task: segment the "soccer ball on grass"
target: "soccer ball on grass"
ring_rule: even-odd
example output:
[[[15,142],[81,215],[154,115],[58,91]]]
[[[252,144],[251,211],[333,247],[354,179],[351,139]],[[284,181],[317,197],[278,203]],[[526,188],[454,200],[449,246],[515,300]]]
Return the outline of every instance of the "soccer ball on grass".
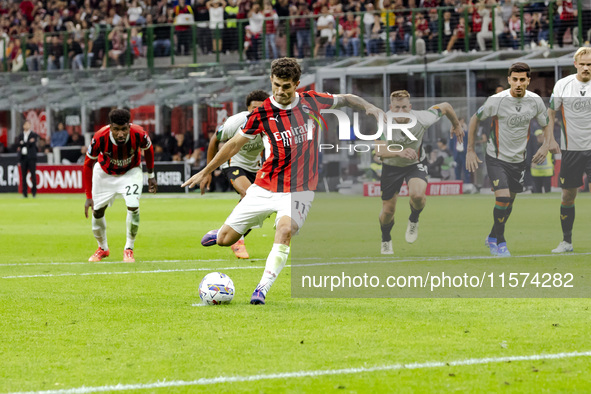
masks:
[[[228,304],[232,301],[234,294],[234,290],[235,290],[233,282],[228,275],[218,272],[213,272],[206,275],[202,280],[199,286],[199,295],[204,305],[211,305]]]

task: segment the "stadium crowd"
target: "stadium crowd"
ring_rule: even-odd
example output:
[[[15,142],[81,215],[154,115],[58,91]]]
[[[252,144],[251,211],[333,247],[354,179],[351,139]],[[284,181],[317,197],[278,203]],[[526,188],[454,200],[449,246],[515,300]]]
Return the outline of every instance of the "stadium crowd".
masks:
[[[128,51],[130,59],[147,56],[147,41],[153,42],[153,56],[168,56],[173,49],[177,55],[191,54],[193,25],[195,29],[195,42],[202,54],[235,52],[242,48],[247,59],[277,58],[288,53],[301,58],[314,55],[331,57],[339,54],[349,56],[374,55],[387,52],[398,54],[411,51],[413,31],[416,37],[415,44],[424,45],[427,52],[465,50],[466,37],[469,50],[479,51],[491,48],[494,35],[498,48],[518,48],[522,41],[529,46],[546,46],[550,38],[552,18],[553,40],[559,47],[569,44],[580,45],[578,35],[588,42],[591,34],[591,1],[581,1],[583,32],[578,32],[578,5],[576,0],[534,1],[520,0],[228,0],[42,0],[2,1],[0,5],[0,63],[14,71],[41,69],[46,56],[48,70],[63,69],[66,58],[71,69],[84,68],[84,58],[90,68],[124,64]],[[45,46],[44,35],[49,35]]]

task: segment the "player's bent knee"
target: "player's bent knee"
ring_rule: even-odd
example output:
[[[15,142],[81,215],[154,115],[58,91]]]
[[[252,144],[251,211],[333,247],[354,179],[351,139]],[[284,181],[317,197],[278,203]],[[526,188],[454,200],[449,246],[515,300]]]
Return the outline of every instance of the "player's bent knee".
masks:
[[[495,193],[494,192],[496,198],[500,197],[504,197],[511,198],[511,194],[509,190],[510,189],[499,189],[501,190],[496,190]]]
[[[384,202],[382,208],[382,214],[387,215],[394,215],[395,211],[395,203]]]
[[[227,237],[223,238],[218,237],[217,240],[217,244],[220,246],[230,246],[234,244],[236,242],[230,242],[229,239],[231,238]]]
[[[275,243],[282,243],[287,244],[290,242],[292,235],[297,233],[299,229],[298,225],[288,216],[282,216],[277,223],[276,230],[275,239]]]
[[[562,205],[565,206],[570,206],[574,205],[575,201],[575,199],[565,199],[563,198],[561,202]]]
[[[219,231],[217,237],[217,244],[220,246],[230,246],[237,242],[240,239],[241,235],[229,226],[223,225]]]
[[[573,202],[574,204],[575,197],[570,195],[563,195],[561,199],[562,204],[565,205],[572,205]]]
[[[299,229],[299,227],[296,222],[292,220],[291,229],[290,237],[296,235],[298,233]]]
[[[573,205],[575,201],[577,194],[577,189],[563,189],[563,191],[561,201],[562,205]]]
[[[411,196],[411,204],[414,209],[422,209],[425,207],[426,203],[426,198],[424,197],[420,197],[412,198]]]
[[[105,213],[106,207],[101,208],[96,210],[93,210],[93,216],[97,219],[99,219],[103,217]]]
[[[297,233],[298,229],[296,225],[295,229],[289,227],[279,228],[276,230],[275,241],[273,242],[278,243],[289,244],[293,233],[293,234]]]
[[[410,196],[410,198],[413,202],[418,203],[423,203],[426,201],[426,197],[424,193],[411,193]]]
[[[383,208],[380,216],[385,216],[390,217],[394,216],[395,212],[395,209],[391,208],[393,209],[387,208],[389,209]]]

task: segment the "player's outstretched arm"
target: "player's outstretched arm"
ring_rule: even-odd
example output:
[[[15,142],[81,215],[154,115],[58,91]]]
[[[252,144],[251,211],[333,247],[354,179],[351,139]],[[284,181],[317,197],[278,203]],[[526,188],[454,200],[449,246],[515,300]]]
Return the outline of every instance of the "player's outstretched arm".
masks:
[[[374,116],[378,122],[386,123],[386,115],[384,111],[360,97],[352,94],[338,94],[334,96],[338,99],[338,101],[335,107],[337,108],[345,106],[365,111],[367,115]]]
[[[478,168],[478,164],[483,162],[477,157],[474,147],[475,143],[476,131],[479,124],[479,119],[475,113],[470,120],[469,126],[468,139],[468,143],[466,157],[466,168],[471,172],[475,172]]]
[[[92,211],[93,208],[92,189],[92,175],[93,167],[96,162],[97,161],[92,159],[86,155],[85,160],[83,167],[83,181],[84,189],[86,196],[85,206],[84,210],[86,219],[88,217],[88,213],[89,207]]]
[[[181,187],[193,187],[200,184],[201,192],[204,195],[205,181],[205,177],[210,174],[223,163],[227,161],[237,153],[250,139],[238,133],[236,135],[226,142],[212,160],[205,168],[181,185]]]
[[[209,164],[213,159],[217,153],[219,149],[219,144],[220,142],[218,138],[216,133],[214,133],[210,139],[210,140],[207,153],[207,164]],[[206,187],[209,191],[212,178],[211,174],[209,174],[205,177],[204,182],[205,180],[204,187]]]
[[[464,131],[460,123],[456,113],[452,106],[448,102],[444,102],[436,105],[441,109],[443,115],[447,117],[450,121],[452,123],[452,127],[450,131],[450,138],[455,135],[459,143],[463,143],[464,135]]]

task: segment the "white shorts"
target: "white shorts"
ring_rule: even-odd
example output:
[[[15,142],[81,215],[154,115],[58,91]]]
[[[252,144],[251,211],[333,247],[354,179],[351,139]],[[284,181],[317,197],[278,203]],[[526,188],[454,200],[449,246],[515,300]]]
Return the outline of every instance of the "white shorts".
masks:
[[[92,194],[94,206],[94,210],[100,209],[108,205],[111,205],[117,194],[121,194],[125,201],[127,207],[134,208],[138,208],[143,186],[143,175],[141,167],[135,167],[124,174],[120,175],[110,175],[105,172],[97,161],[94,166],[93,171],[93,177]]]
[[[262,226],[264,220],[269,217],[272,213],[277,213],[275,221],[275,227],[282,216],[287,216],[293,219],[301,230],[312,204],[314,197],[314,191],[309,191],[286,193],[271,192],[254,184],[247,189],[246,195],[234,209],[224,224],[229,226],[240,234],[246,233],[250,228]]]

